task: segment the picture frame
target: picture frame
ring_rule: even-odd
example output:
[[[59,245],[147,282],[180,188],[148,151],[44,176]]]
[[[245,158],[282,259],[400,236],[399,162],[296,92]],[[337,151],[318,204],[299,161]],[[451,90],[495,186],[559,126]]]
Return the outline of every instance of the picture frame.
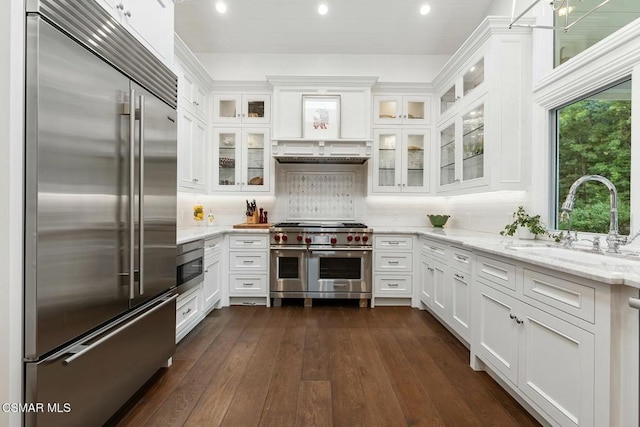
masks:
[[[302,95],[302,102],[303,124],[302,135],[304,139],[318,139],[322,140],[339,139],[340,135],[340,95]]]

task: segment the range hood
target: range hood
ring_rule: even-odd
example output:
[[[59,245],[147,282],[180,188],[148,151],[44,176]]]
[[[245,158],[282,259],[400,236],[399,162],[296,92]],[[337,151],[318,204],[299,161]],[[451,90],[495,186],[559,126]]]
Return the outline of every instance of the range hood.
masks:
[[[280,163],[333,164],[364,164],[367,160],[371,158],[372,144],[371,140],[340,139],[323,141],[319,140],[300,139],[272,140],[272,157]]]

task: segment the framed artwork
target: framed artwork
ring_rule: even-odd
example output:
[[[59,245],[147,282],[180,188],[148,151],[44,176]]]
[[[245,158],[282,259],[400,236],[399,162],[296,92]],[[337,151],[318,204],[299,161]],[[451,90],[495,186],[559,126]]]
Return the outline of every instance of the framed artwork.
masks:
[[[308,139],[338,139],[340,135],[340,95],[302,95],[303,109],[303,128],[302,137]]]

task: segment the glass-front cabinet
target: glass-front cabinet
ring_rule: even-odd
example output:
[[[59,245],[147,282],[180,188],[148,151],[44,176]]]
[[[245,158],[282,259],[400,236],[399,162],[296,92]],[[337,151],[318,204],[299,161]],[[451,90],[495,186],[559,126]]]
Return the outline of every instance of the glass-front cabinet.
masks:
[[[426,125],[430,124],[430,97],[419,95],[412,96],[402,95],[374,95],[374,124],[378,124],[382,125],[387,124]]]
[[[440,130],[439,134],[440,140],[439,160],[440,170],[440,188],[459,183],[468,183],[475,180],[479,180],[485,176],[484,135],[484,104],[481,103],[470,109]]]
[[[271,98],[269,94],[213,94],[213,121],[217,123],[240,124],[265,124],[270,123],[270,100]]]
[[[472,91],[479,86],[485,81],[484,64],[484,57],[482,57],[465,70],[463,74],[455,77],[454,80],[440,96],[440,114],[442,115],[463,100],[464,98],[472,95]]]
[[[241,192],[269,192],[270,173],[269,128],[215,128],[214,133],[214,168],[213,187],[218,191]]]
[[[374,153],[372,164],[372,193],[429,192],[429,165],[430,131],[426,129],[412,129],[376,128],[374,132]]]

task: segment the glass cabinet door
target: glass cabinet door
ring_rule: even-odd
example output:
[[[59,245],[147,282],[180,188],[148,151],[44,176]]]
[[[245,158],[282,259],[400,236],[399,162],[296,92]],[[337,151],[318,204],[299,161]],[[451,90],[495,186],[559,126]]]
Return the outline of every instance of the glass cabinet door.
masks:
[[[263,124],[270,123],[270,95],[266,94],[253,94],[249,95],[242,95],[242,123],[258,123]]]
[[[213,95],[214,109],[214,121],[228,123],[240,123],[242,114],[241,105],[241,96],[232,94],[230,95]]]
[[[243,185],[243,191],[267,191],[269,179],[269,162],[270,158],[268,149],[269,145],[269,131],[266,129],[246,129],[242,131],[243,148],[243,161],[244,165],[242,185]]]
[[[452,85],[440,98],[440,112],[443,113],[453,106],[456,100],[455,89],[455,85]]]
[[[374,134],[375,153],[373,177],[374,181],[373,185],[375,190],[383,192],[397,192],[400,185],[400,152],[401,136],[400,131],[384,129],[375,129]]]
[[[402,97],[390,95],[388,96],[374,96],[374,123],[379,124],[399,124],[402,120],[401,114],[402,102]]]
[[[463,79],[463,96],[467,95],[469,92],[479,85],[484,82],[484,58],[483,58],[470,68],[468,72],[464,74]]]
[[[482,104],[466,114],[462,118],[463,137],[462,140],[462,177],[463,181],[480,178],[484,177],[484,105]]]
[[[456,182],[455,173],[455,128],[455,123],[452,124],[440,132],[440,185],[447,185]]]
[[[416,124],[425,125],[430,123],[430,97],[424,96],[405,96],[403,99],[403,109],[402,118],[404,124]]]
[[[413,130],[409,131],[405,131],[403,135],[404,141],[404,149],[403,162],[404,166],[403,173],[403,191],[423,191],[428,190],[429,173],[427,153],[429,152],[429,131],[425,130]]]
[[[216,151],[215,159],[218,173],[217,174],[215,185],[222,189],[233,190],[235,191],[240,183],[238,170],[240,159],[239,153],[240,139],[240,131],[236,129],[214,129],[214,146]]]

